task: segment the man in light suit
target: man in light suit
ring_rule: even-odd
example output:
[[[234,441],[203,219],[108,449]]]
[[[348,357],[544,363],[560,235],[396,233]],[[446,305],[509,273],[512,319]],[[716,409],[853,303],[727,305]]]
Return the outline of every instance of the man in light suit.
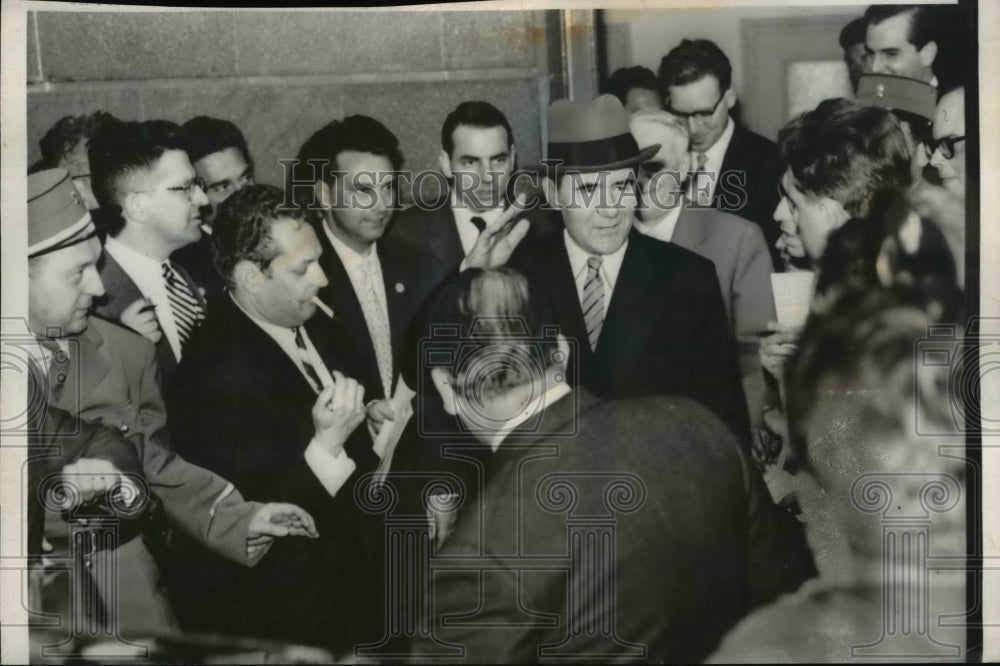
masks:
[[[691,40],[685,39],[662,58],[658,74],[667,94],[666,110],[688,123],[692,164],[692,202],[736,214],[760,225],[776,268],[782,270],[781,258],[774,246],[781,232],[772,214],[778,202],[777,187],[783,168],[778,150],[774,142],[740,125],[729,115],[738,102],[737,92],[732,86],[732,67],[726,55],[715,43],[705,39]]]
[[[721,211],[690,206],[685,200],[684,194],[689,165],[687,128],[677,119],[664,111],[641,111],[630,117],[630,128],[641,150],[659,144],[657,153],[639,167],[643,198],[634,227],[643,234],[665,242],[671,242],[713,260],[730,324],[740,346],[740,368],[752,425],[758,426],[764,399],[765,387],[758,354],[759,335],[776,316],[770,278],[773,267],[764,237],[758,226],[742,218]]]
[[[179,126],[166,121],[126,122],[106,122],[90,141],[88,152],[93,189],[101,208],[100,231],[106,235],[104,260],[100,270],[107,294],[95,301],[94,312],[103,318],[122,323],[152,340],[157,346],[157,358],[163,386],[167,387],[185,346],[205,316],[206,304],[203,290],[171,256],[175,251],[201,239],[201,208],[208,204],[204,181],[198,177],[187,155],[185,142]]]
[[[227,283],[227,298],[220,299],[179,367],[168,401],[171,432],[178,448],[187,458],[235,481],[248,498],[260,501],[291,501],[315,515],[320,539],[277,544],[256,570],[236,570],[188,543],[179,555],[192,573],[186,594],[189,607],[211,602],[223,615],[217,618],[193,617],[193,622],[216,621],[227,631],[346,650],[369,628],[371,605],[380,600],[370,568],[378,561],[365,532],[365,517],[354,501],[355,486],[379,461],[365,428],[353,432],[364,419],[363,387],[339,371],[353,375],[354,352],[338,321],[319,311],[313,299],[328,281],[319,263],[322,249],[314,227],[316,210],[286,207],[283,191],[268,185],[250,185],[230,196],[218,209],[212,237],[215,262]]]
[[[742,443],[750,439],[747,409],[740,380],[736,346],[727,318],[715,268],[710,261],[676,245],[657,241],[632,229],[638,198],[635,168],[658,152],[656,145],[640,151],[629,130],[627,115],[617,98],[607,95],[585,101],[558,100],[549,109],[548,163],[561,163],[542,181],[549,204],[561,211],[565,229],[522,241],[509,261],[552,300],[563,333],[577,344],[569,367],[570,381],[608,399],[660,394],[680,394],[701,402],[716,413]]]
[[[389,235],[417,248],[419,255],[431,272],[432,282],[437,284],[456,269],[473,248],[479,235],[488,223],[495,221],[513,201],[511,178],[516,164],[516,150],[513,132],[506,116],[492,104],[484,101],[465,101],[446,117],[441,130],[441,150],[439,164],[450,185],[447,200],[427,205],[418,199],[415,205],[399,214],[389,230]],[[517,216],[530,221],[529,238],[559,225],[547,211],[534,208],[525,211],[522,207]]]
[[[458,415],[480,445],[495,450],[495,461],[479,500],[464,506],[439,555],[443,561],[465,558],[463,566],[436,570],[432,587],[436,643],[413,641],[414,656],[437,656],[442,644],[460,645],[470,663],[526,663],[563,658],[587,661],[687,662],[699,660],[709,653],[726,630],[751,609],[797,587],[814,572],[804,542],[783,536],[778,513],[736,440],[710,411],[685,397],[659,395],[604,403],[584,389],[574,390],[566,382],[566,339],[546,332],[555,320],[542,299],[519,272],[507,268],[467,270],[442,290],[433,319],[458,327],[459,337],[435,347],[465,361],[433,368],[434,385],[450,413]],[[487,577],[493,587],[484,598]]]
[[[133,450],[122,459],[135,460],[151,495],[160,502],[171,523],[226,558],[243,565],[253,565],[269,546],[260,539],[268,535],[312,533],[312,519],[297,506],[247,503],[228,481],[171,453],[166,433],[166,413],[156,380],[157,374],[152,344],[136,334],[87,314],[92,300],[105,293],[96,267],[102,252],[93,223],[64,169],[53,169],[29,176],[29,327],[40,343],[28,349],[45,405],[88,423],[99,424],[119,431]],[[137,506],[134,520],[121,520],[119,545],[110,549],[95,539],[90,549],[82,554],[91,570],[102,571],[114,566],[119,580],[96,577],[96,583],[110,618],[125,633],[171,630],[177,626],[171,609],[159,587],[157,567],[143,538],[141,518],[151,509]],[[55,543],[67,540],[67,525],[57,513],[47,522],[47,538]],[[103,465],[103,475],[110,479],[134,469],[117,469],[118,459],[100,458],[113,466]],[[95,466],[83,463],[83,474]]]

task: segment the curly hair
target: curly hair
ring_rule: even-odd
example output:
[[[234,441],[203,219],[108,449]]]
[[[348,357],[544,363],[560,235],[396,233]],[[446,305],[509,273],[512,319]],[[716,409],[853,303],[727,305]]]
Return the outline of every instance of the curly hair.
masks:
[[[293,220],[314,226],[318,223],[316,210],[289,205],[282,190],[274,186],[257,184],[248,186],[234,193],[219,206],[211,238],[214,264],[219,274],[230,289],[235,288],[234,270],[238,263],[244,260],[250,261],[266,272],[277,255],[273,238],[273,226],[279,220]]]

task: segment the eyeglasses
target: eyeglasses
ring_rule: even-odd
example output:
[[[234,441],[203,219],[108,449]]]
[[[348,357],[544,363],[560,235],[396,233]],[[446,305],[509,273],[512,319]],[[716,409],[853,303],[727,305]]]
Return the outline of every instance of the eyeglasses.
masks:
[[[148,193],[161,191],[182,192],[187,196],[189,200],[193,198],[194,188],[199,188],[202,192],[206,192],[207,187],[205,181],[200,177],[196,177],[184,185],[148,190],[135,191],[134,193]]]
[[[965,140],[966,136],[947,136],[935,140],[931,140],[930,146],[932,155],[935,150],[940,151],[941,155],[946,159],[950,159],[954,158],[957,144]]]
[[[705,110],[685,113],[676,110],[669,106],[665,107],[668,112],[684,121],[692,120],[703,123],[711,120],[725,96],[724,92],[710,110]]]

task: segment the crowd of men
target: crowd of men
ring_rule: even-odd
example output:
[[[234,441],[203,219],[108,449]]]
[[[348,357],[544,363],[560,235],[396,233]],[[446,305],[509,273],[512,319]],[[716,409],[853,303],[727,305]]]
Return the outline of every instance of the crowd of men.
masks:
[[[102,112],[64,118],[42,139],[42,158],[28,177],[30,382],[33,410],[29,542],[38,610],[69,612],[69,598],[100,598],[86,619],[128,638],[185,631],[263,638],[322,647],[341,657],[371,656],[444,658],[455,645],[469,662],[517,662],[560,658],[674,661],[850,658],[850,646],[869,642],[883,579],[880,533],[851,514],[847,495],[859,476],[911,463],[927,473],[955,469],[913,430],[915,405],[939,433],[954,430],[941,382],[915,381],[912,350],[929,325],[960,321],[964,272],[966,152],[963,87],[938,85],[936,23],[927,6],[875,6],[840,35],[856,96],[827,100],[787,123],[774,143],[738,123],[730,59],[712,41],[684,39],[664,56],[657,74],[640,67],[615,72],[595,100],[557,100],[547,109],[547,159],[533,171],[542,195],[532,202],[512,192],[517,142],[506,116],[488,101],[463,101],[442,121],[440,169],[452,186],[438,205],[400,207],[397,182],[404,160],[396,134],[372,116],[333,119],[304,141],[285,189],[255,182],[253,157],[239,127],[204,115],[183,123],[120,120]],[[817,274],[806,326],[777,322],[772,277],[802,270]],[[401,556],[388,531],[392,515],[410,516],[426,543]],[[935,601],[951,612],[965,611],[962,583],[941,575]],[[56,593],[50,563],[66,556],[77,563],[66,591]],[[963,522],[955,518],[938,554],[964,548]],[[428,571],[427,553],[464,564]],[[370,506],[380,492],[395,498],[381,513]],[[394,625],[403,598],[416,615]]]

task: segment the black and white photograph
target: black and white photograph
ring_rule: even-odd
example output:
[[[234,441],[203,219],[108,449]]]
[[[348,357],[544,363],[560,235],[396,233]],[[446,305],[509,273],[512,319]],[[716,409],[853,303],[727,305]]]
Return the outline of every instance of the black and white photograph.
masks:
[[[478,2],[370,7],[189,7],[4,0],[2,27],[2,412],[0,416],[0,662],[15,664],[220,664],[823,663],[988,662],[1000,659],[1000,500],[990,482],[1000,471],[1000,192],[996,191],[1000,72],[1000,3],[693,2]]]

